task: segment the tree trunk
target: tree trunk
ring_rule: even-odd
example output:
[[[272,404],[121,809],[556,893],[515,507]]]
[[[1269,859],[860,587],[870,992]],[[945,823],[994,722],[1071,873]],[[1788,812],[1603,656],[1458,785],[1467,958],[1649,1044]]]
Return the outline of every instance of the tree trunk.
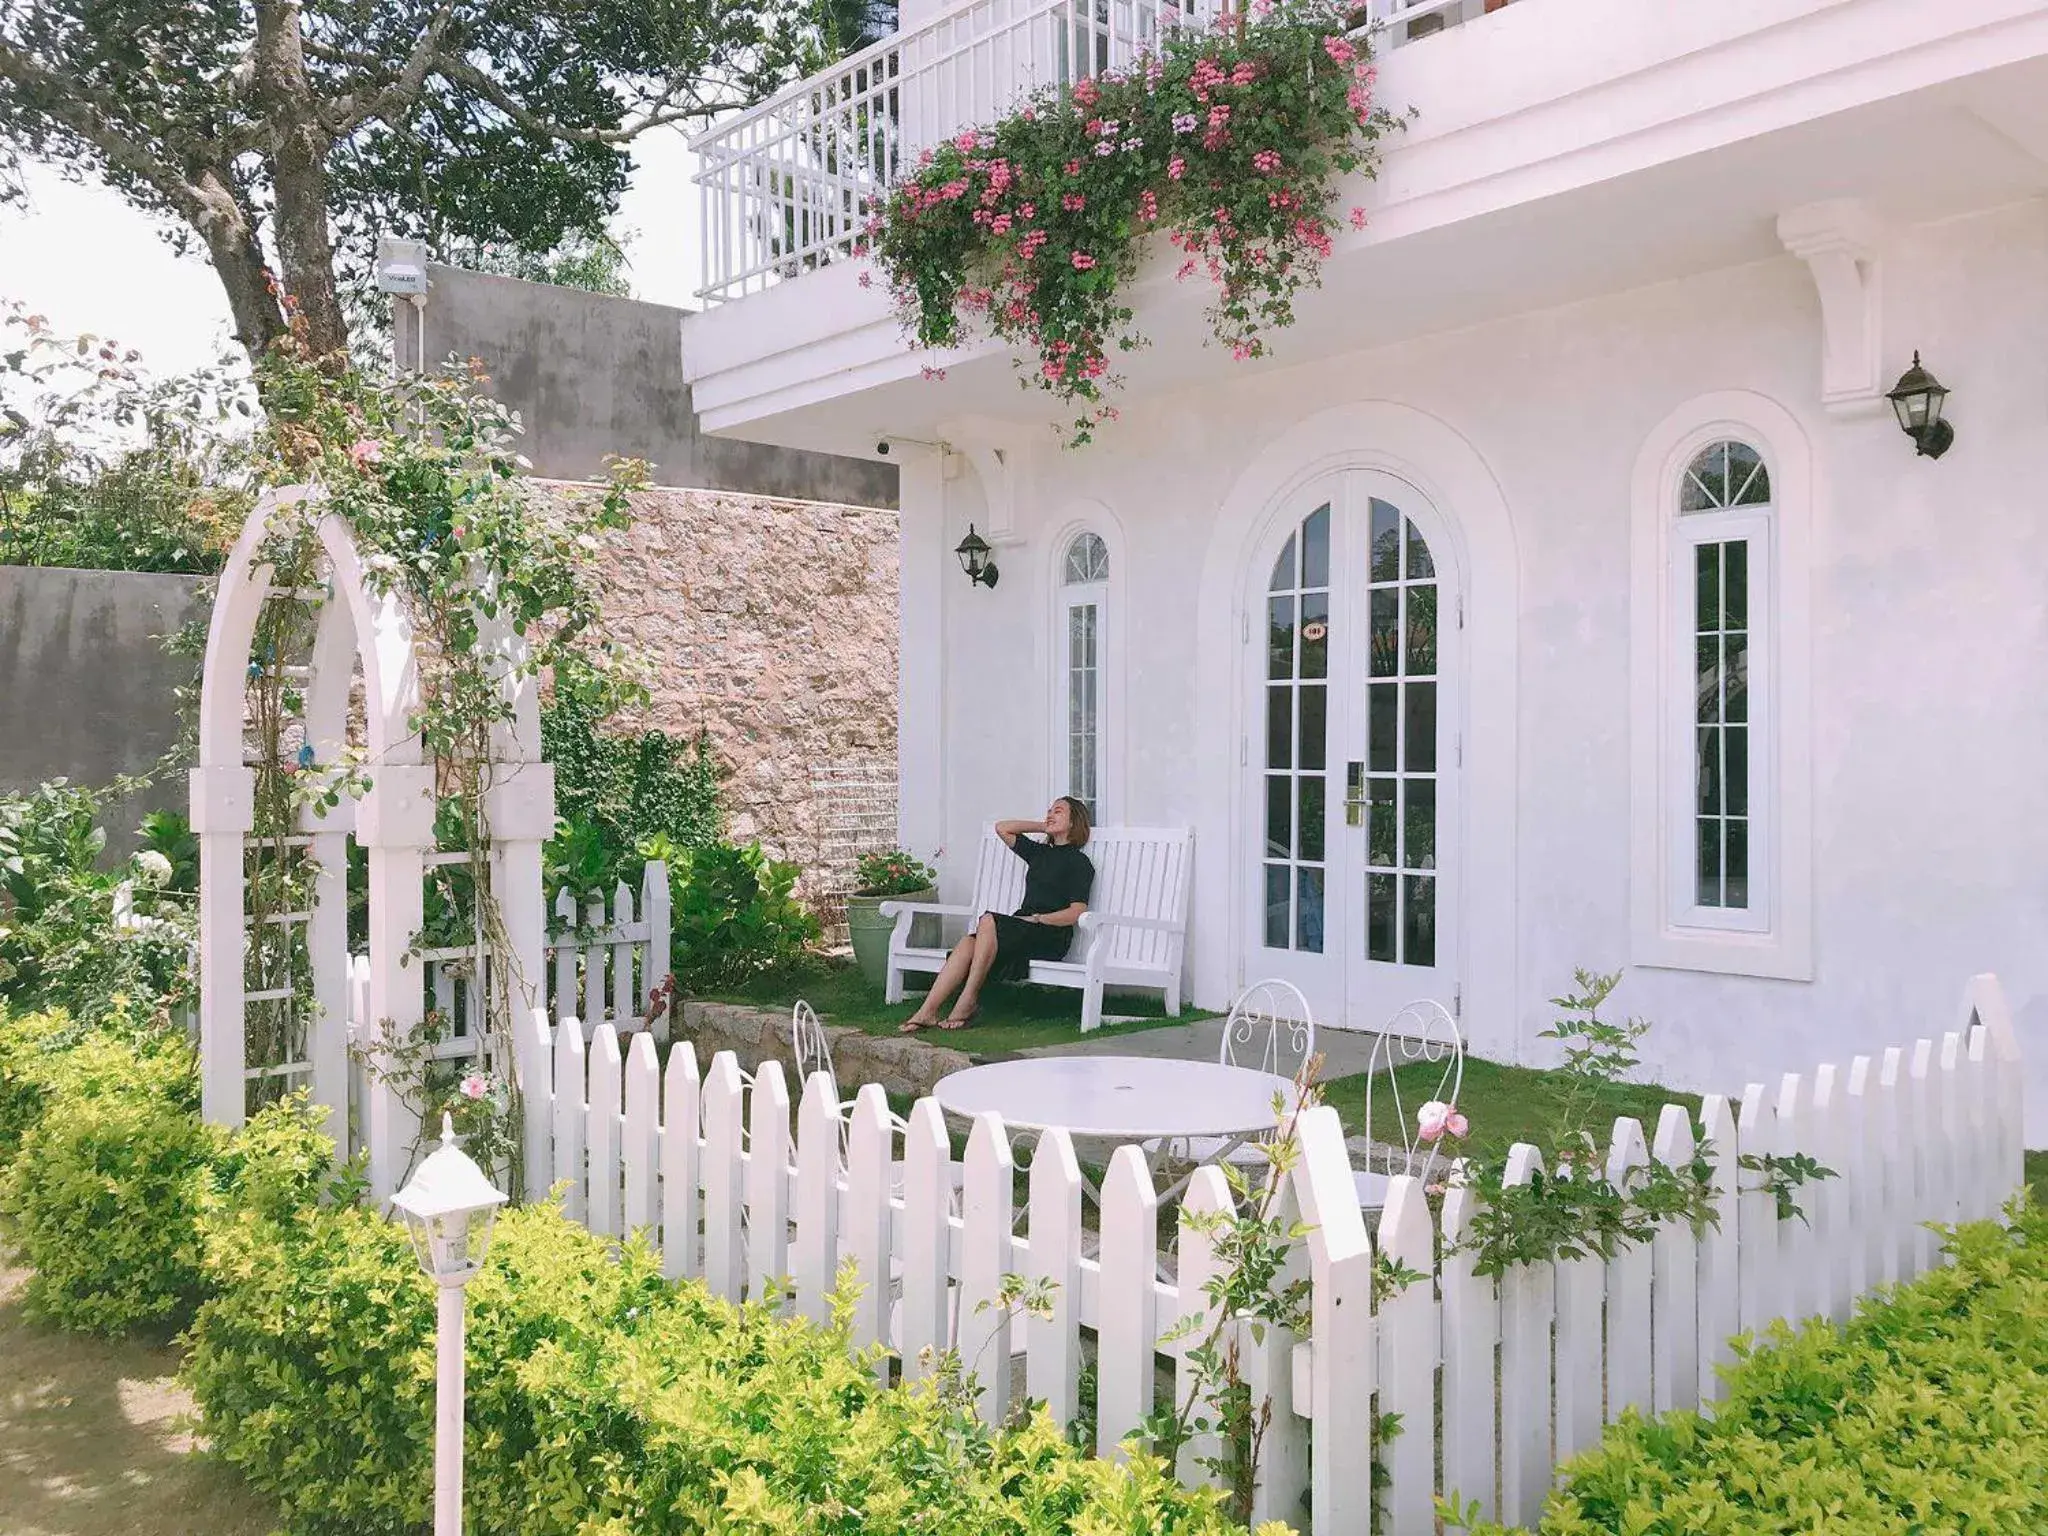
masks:
[[[235,338],[254,363],[286,329],[283,314],[257,239],[255,222],[240,202],[227,175],[208,169],[194,178],[193,186],[200,200],[200,211],[192,221],[207,246],[210,260],[227,295],[235,327]]]
[[[303,324],[306,343],[316,357],[347,352],[348,335],[334,280],[325,161],[330,144],[305,68],[298,7],[287,0],[260,0],[257,5],[256,80],[275,131],[270,151],[275,201],[275,233],[285,289]]]

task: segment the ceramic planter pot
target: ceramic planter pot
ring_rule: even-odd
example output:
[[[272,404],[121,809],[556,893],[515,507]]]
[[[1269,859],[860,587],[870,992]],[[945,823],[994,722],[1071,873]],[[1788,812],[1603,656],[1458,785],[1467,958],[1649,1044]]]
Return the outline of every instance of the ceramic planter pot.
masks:
[[[850,940],[859,969],[870,985],[879,988],[885,984],[889,943],[895,919],[879,912],[884,901],[931,902],[936,901],[936,890],[928,888],[920,891],[891,896],[849,896],[845,902]],[[923,933],[913,932],[913,940],[923,939]],[[921,920],[915,927],[924,928],[929,920]]]

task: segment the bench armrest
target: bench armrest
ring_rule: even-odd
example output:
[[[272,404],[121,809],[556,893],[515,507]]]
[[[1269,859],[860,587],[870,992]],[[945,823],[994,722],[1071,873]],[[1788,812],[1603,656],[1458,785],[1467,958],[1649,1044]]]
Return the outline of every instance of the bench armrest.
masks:
[[[1185,932],[1185,920],[1155,919],[1087,911],[1080,916],[1078,925],[1082,930],[1092,932],[1100,928],[1115,927],[1174,934]]]
[[[888,900],[881,903],[878,910],[884,917],[899,917],[905,914],[970,917],[976,915],[980,909],[966,906]]]

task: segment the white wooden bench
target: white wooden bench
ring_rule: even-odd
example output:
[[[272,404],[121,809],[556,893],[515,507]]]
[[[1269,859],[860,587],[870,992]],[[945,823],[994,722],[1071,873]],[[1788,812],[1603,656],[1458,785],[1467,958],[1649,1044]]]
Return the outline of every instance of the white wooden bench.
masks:
[[[1192,832],[1183,828],[1095,828],[1084,850],[1096,871],[1089,904],[1065,959],[1032,962],[1028,976],[1033,983],[1077,989],[1084,993],[1081,1027],[1085,1033],[1100,1026],[1106,985],[1161,991],[1169,1014],[1180,1014],[1183,958],[1191,876]],[[884,902],[881,912],[894,918],[888,962],[886,998],[891,1005],[903,1002],[907,972],[937,973],[947,958],[948,946],[922,947],[911,944],[912,921],[921,913],[973,921],[983,912],[1012,913],[1022,901],[1026,866],[991,828],[981,843],[971,903],[966,905]]]

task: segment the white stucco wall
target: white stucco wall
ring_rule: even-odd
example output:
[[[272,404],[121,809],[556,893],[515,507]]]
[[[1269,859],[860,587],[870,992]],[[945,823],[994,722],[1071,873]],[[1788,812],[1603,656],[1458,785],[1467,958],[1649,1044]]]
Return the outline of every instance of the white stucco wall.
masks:
[[[1511,763],[1466,754],[1467,783],[1501,786],[1464,853],[1466,941],[1462,964],[1468,1028],[1483,1055],[1541,1059],[1535,1035],[1574,965],[1616,969],[1630,961],[1630,478],[1647,434],[1686,400],[1720,390],[1753,391],[1789,410],[1811,443],[1816,481],[1811,528],[1814,980],[1778,981],[1629,966],[1616,1007],[1654,1020],[1650,1067],[1671,1083],[1735,1093],[1747,1079],[1952,1027],[1965,978],[1988,968],[2005,980],[2029,1055],[2029,1128],[2048,1138],[2048,495],[2048,206],[2031,203],[1889,234],[1883,250],[1883,354],[1896,373],[1916,346],[1948,387],[1957,446],[1938,463],[1917,458],[1887,412],[1838,420],[1819,405],[1819,306],[1805,266],[1789,256],[1168,398],[1133,408],[1089,450],[1035,453],[1017,467],[1016,544],[997,549],[1004,576],[996,591],[970,588],[949,555],[906,549],[905,610],[938,607],[941,658],[905,669],[905,742],[936,731],[939,750],[905,766],[906,826],[945,843],[948,894],[964,900],[977,828],[995,816],[1033,812],[1050,792],[1051,538],[1087,497],[1109,506],[1122,528],[1122,822],[1194,826],[1198,893],[1189,967],[1199,1003],[1225,1002],[1243,949],[1230,888],[1237,759],[1234,591],[1244,532],[1224,515],[1262,457],[1322,419],[1434,422],[1402,433],[1434,488],[1491,486],[1506,515],[1477,530],[1455,498],[1437,505],[1476,565],[1492,559],[1512,611],[1473,615],[1502,639],[1487,697],[1511,701],[1512,719],[1468,722],[1474,748],[1493,741]],[[904,477],[905,539],[958,542],[971,518],[986,531],[991,498],[971,470]]]

